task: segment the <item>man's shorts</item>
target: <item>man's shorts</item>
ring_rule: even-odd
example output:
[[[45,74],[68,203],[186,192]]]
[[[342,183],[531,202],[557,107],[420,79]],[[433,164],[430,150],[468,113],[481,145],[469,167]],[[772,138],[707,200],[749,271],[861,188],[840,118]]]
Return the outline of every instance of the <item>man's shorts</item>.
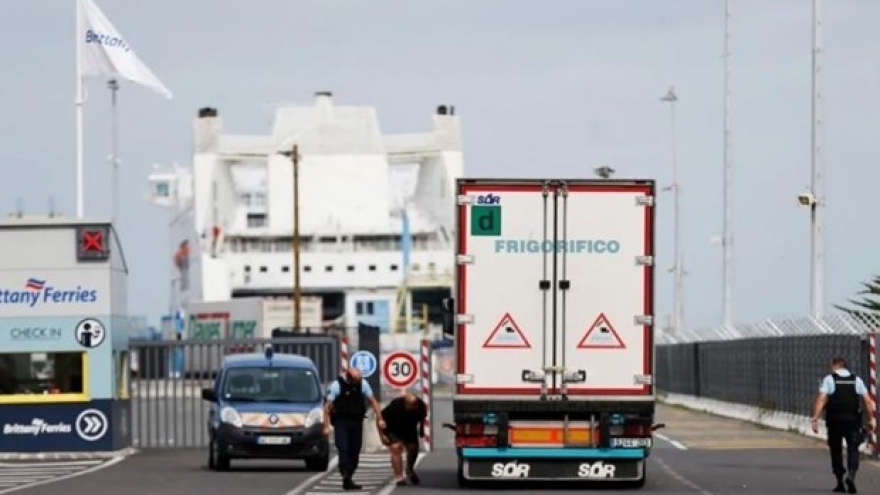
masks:
[[[388,443],[385,443],[385,446],[400,442],[402,442],[405,444],[418,444],[418,435],[407,435],[400,432],[396,432],[392,430],[387,430],[383,432],[384,436],[388,439]]]

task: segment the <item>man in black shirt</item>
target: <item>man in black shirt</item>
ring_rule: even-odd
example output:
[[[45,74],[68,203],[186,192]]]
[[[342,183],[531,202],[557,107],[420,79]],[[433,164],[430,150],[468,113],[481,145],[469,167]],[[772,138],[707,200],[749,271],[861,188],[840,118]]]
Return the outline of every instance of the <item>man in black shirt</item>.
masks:
[[[818,434],[818,423],[820,414],[825,410],[825,420],[827,431],[827,443],[830,450],[832,470],[837,480],[834,492],[843,492],[856,493],[855,477],[859,467],[859,445],[864,441],[862,436],[864,421],[862,404],[869,415],[869,423],[873,430],[874,418],[874,406],[864,382],[848,370],[846,360],[840,357],[832,359],[831,373],[824,377],[815,403],[812,419],[812,431]],[[847,451],[847,467],[843,466],[842,451],[842,441],[846,439]]]
[[[394,399],[382,410],[382,417],[385,421],[386,429],[380,430],[383,443],[390,448],[392,466],[398,486],[405,486],[407,475],[411,483],[415,485],[419,484],[419,478],[414,471],[415,464],[419,453],[419,438],[424,437],[424,428],[427,415],[427,407],[424,401],[412,393],[408,392],[402,396]],[[407,460],[406,477],[403,472],[402,455],[405,449],[407,454]]]

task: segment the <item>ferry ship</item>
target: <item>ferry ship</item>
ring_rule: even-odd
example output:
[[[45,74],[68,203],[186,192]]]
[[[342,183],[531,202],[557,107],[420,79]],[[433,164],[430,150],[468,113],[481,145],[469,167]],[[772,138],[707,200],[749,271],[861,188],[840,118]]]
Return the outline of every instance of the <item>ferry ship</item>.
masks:
[[[170,306],[177,313],[190,302],[226,301],[239,298],[291,299],[294,288],[294,217],[299,216],[300,287],[303,298],[320,298],[323,323],[351,328],[363,323],[380,327],[383,333],[429,332],[443,326],[442,299],[450,296],[453,277],[454,181],[464,173],[460,122],[452,105],[437,106],[429,132],[383,135],[374,107],[337,105],[330,92],[317,92],[311,104],[278,106],[268,135],[227,134],[219,109],[199,108],[193,131],[194,154],[191,166],[155,167],[149,178],[149,202],[170,210],[171,260],[174,264]],[[298,194],[294,194],[293,146],[298,153]]]

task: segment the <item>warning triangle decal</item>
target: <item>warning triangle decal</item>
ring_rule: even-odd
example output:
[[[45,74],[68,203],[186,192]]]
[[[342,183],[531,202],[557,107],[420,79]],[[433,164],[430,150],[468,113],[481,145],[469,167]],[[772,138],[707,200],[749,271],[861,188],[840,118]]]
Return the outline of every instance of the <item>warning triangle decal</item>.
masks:
[[[594,322],[584,336],[576,348],[582,349],[626,349],[625,345],[605,314],[601,313]]]
[[[482,348],[504,348],[508,349],[515,348],[531,348],[530,344],[514,320],[510,313],[505,313],[485,342]]]

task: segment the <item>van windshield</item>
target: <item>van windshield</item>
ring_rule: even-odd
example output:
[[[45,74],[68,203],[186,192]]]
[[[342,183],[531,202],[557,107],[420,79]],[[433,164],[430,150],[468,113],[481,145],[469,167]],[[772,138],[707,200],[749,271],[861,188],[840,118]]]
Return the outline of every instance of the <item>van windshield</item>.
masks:
[[[223,391],[223,396],[226,401],[312,403],[319,401],[321,397],[320,385],[314,371],[303,369],[271,367],[244,367],[240,368],[229,368],[226,373]]]

